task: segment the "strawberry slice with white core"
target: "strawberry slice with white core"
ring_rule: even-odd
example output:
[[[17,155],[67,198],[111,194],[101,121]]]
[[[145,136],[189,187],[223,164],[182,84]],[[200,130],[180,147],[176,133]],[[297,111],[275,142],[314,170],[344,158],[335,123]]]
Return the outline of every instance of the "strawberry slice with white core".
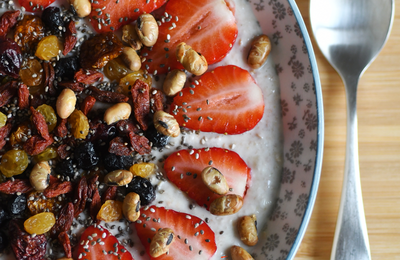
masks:
[[[175,235],[174,240],[170,245],[168,253],[160,256],[156,258],[150,257],[151,259],[164,260],[201,260],[210,259],[216,251],[217,247],[215,241],[215,234],[207,224],[202,220],[195,216],[160,207],[151,206],[149,209],[141,209],[141,216],[135,224],[137,233],[148,254],[151,240],[159,229],[166,228],[172,229]]]
[[[245,70],[233,65],[229,65],[216,68],[212,71],[205,73],[198,81],[198,85],[192,84],[184,89],[174,97],[171,107],[171,112],[181,126],[196,130],[200,130],[204,132],[213,132],[225,134],[239,134],[253,129],[262,118],[264,111],[264,98],[261,90],[247,70]]]
[[[236,194],[244,197],[247,189],[249,187],[251,178],[250,172],[251,170],[237,153],[226,149],[213,147],[215,148],[209,148],[185,150],[181,150],[170,155],[165,161],[164,166],[168,179],[200,205],[208,209],[212,201],[222,196],[211,191],[203,182],[201,178],[201,173],[204,168],[211,166],[219,170],[224,176],[230,189],[229,194]]]
[[[142,50],[142,56],[147,58],[142,67],[152,73],[166,73],[168,69],[183,68],[176,58],[176,47],[179,43],[184,42],[189,45],[196,51],[202,54],[206,59],[209,64],[213,64],[223,59],[232,48],[237,36],[238,31],[235,18],[230,8],[234,8],[229,0],[229,8],[225,0],[169,0],[166,6],[165,11],[168,16],[161,19],[163,23],[159,27],[159,36],[157,42],[149,52],[147,49]]]
[[[134,260],[131,254],[127,251],[125,247],[120,244],[116,237],[111,234],[108,230],[103,227],[99,225],[94,225],[87,227],[81,236],[80,241],[78,247],[78,255],[77,259],[98,260]]]

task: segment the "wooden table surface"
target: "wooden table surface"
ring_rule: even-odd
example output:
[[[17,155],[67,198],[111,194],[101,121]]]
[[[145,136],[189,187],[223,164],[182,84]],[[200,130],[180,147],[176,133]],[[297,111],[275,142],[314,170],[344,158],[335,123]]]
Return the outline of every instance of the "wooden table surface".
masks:
[[[358,123],[360,168],[363,198],[370,244],[372,259],[383,259],[387,260],[400,259],[400,1],[396,0],[395,7],[396,13],[390,37],[380,54],[364,74],[359,82],[358,101]],[[315,206],[307,231],[295,259],[299,260],[318,259],[329,259],[332,245],[339,205],[343,176],[345,152],[346,114],[345,91],[341,78],[325,59],[319,49],[312,35],[309,16],[309,0],[296,0],[310,34],[317,59],[321,79],[325,117],[325,138],[323,164],[320,184]]]

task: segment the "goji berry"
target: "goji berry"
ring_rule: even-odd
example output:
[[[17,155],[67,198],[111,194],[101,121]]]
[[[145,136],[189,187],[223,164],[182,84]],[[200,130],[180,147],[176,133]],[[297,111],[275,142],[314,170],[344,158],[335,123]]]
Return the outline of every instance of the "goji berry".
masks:
[[[93,97],[89,95],[90,96],[87,96],[84,100],[81,105],[81,111],[86,115],[87,115],[94,105],[96,101],[97,100]]]
[[[34,260],[39,260],[43,259],[46,252],[47,241],[45,235],[40,235],[32,236],[24,231],[20,227],[20,219],[12,219],[9,223],[8,228],[10,241],[12,249],[17,260],[27,259]]]
[[[102,102],[111,103],[115,103],[126,102],[130,99],[128,97],[123,94],[113,92],[109,91],[103,91],[93,86],[89,86],[88,89],[91,90],[91,95],[97,100]]]
[[[4,127],[0,128],[0,149],[2,149],[6,143],[6,139],[9,135],[11,131],[12,127],[12,125],[11,120],[8,120],[8,121]]]
[[[45,99],[42,97],[44,96],[38,93],[34,93],[36,94],[31,95],[31,99],[30,104],[32,107],[36,108],[41,105],[45,104]]]
[[[75,26],[75,22],[72,20],[71,20],[66,27],[65,37],[63,55],[65,56],[73,49],[77,41],[77,31]]]
[[[121,120],[117,122],[116,127],[120,135],[125,135],[127,136],[129,132],[139,133],[140,131],[140,129],[134,124],[132,120],[128,119],[124,120]]]
[[[63,232],[58,235],[58,239],[60,243],[63,247],[66,257],[72,259],[72,253],[70,240],[68,235],[67,232]]]
[[[73,191],[73,187],[71,182],[69,181],[65,181],[63,182],[57,179],[57,181],[52,182],[51,180],[50,183],[48,187],[43,191],[43,195],[48,198],[51,198],[56,197],[63,194],[69,193]]]
[[[47,124],[43,115],[38,111],[37,111],[32,107],[30,107],[30,108],[32,115],[32,121],[36,129],[41,136],[46,140],[50,139],[50,137]]]
[[[90,215],[92,219],[92,220],[96,220],[96,217],[102,205],[101,202],[101,198],[98,189],[96,189],[91,199],[92,199],[90,206],[89,213],[90,211]]]
[[[151,92],[151,96],[150,101],[152,113],[154,113],[159,110],[163,110],[166,100],[165,94],[161,91],[154,88],[152,88],[150,94]]]
[[[87,200],[87,192],[88,190],[87,181],[86,177],[82,177],[80,180],[74,193],[74,217],[77,217],[85,208]]]
[[[29,90],[25,84],[21,84],[18,89],[18,107],[21,109],[25,109],[29,107]]]
[[[131,89],[132,99],[133,97],[134,113],[135,119],[136,119],[142,129],[142,130],[146,131],[148,128],[147,120],[149,116],[150,112],[150,104],[149,85],[146,83],[138,79],[135,82]]]
[[[75,92],[80,92],[84,90],[85,88],[83,84],[83,83],[68,81],[66,82],[62,82],[58,83],[58,87],[59,86],[71,89],[72,90]]]
[[[18,16],[19,16],[20,12],[19,10],[15,11],[8,11],[3,14],[0,18],[0,38],[5,37],[7,34],[10,28],[14,27],[16,25]]]
[[[151,152],[151,148],[149,144],[149,140],[144,136],[141,136],[136,134],[132,132],[129,132],[129,138],[133,149],[141,155],[147,154]]]
[[[75,81],[88,85],[95,83],[95,82],[102,81],[104,76],[103,75],[102,73],[97,71],[88,69],[86,70],[81,68],[80,70],[76,72],[74,77]]]
[[[0,107],[2,107],[10,102],[12,98],[16,95],[18,88],[18,82],[16,81],[10,81],[0,86]]]
[[[110,141],[108,152],[113,153],[120,156],[127,156],[132,154],[133,152],[124,141],[122,137],[116,137]]]
[[[88,188],[87,195],[88,198],[92,198],[93,195],[95,191],[96,190],[98,189],[97,184],[99,177],[99,176],[100,175],[96,174],[91,177],[91,178],[87,180],[87,184]]]
[[[67,119],[63,119],[59,120],[59,123],[54,130],[55,135],[58,137],[64,138],[68,134],[68,130],[66,125],[67,121]]]
[[[115,200],[117,195],[117,186],[109,186],[102,195],[102,204],[106,203],[105,202],[105,201],[110,200]]]
[[[66,144],[61,144],[57,149],[57,155],[62,159],[64,159],[71,155],[71,150],[67,150],[68,145]]]
[[[90,142],[107,141],[115,136],[116,132],[115,127],[114,125],[108,125],[99,120],[92,120],[90,123],[90,132],[93,133],[89,138]]]
[[[48,89],[47,88],[47,92],[50,96],[54,96],[56,95],[56,91],[53,84],[55,76],[55,72],[53,66],[48,62],[43,62],[42,65],[44,72],[45,81],[44,84]]]
[[[27,193],[33,190],[33,188],[30,183],[29,179],[15,179],[13,180],[7,180],[7,181],[0,184],[0,191],[1,193],[10,194],[14,194],[18,192],[23,193]]]
[[[31,156],[36,155],[42,152],[50,145],[54,142],[54,140],[52,136],[50,134],[50,138],[47,140],[38,135],[33,135],[26,141],[23,147],[26,152]]]
[[[57,236],[63,232],[65,232],[69,231],[74,219],[74,207],[73,203],[69,202],[63,206],[58,215],[58,217],[54,225],[51,229],[50,231],[50,235],[52,238],[56,238]]]

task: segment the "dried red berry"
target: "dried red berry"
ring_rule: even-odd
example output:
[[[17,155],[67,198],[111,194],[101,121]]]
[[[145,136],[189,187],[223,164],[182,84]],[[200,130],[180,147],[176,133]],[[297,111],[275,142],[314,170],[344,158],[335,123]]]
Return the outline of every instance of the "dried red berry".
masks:
[[[134,124],[132,120],[128,119],[124,120],[121,120],[117,122],[116,127],[120,135],[125,135],[127,136],[129,132],[139,133],[140,131],[140,129]]]
[[[63,182],[57,179],[55,180],[57,181],[50,181],[50,183],[48,187],[43,191],[43,195],[48,198],[51,198],[56,197],[63,194],[69,193],[73,191],[73,187],[71,182],[69,181],[65,181]]]
[[[23,193],[27,193],[33,190],[33,188],[30,183],[29,179],[17,179],[13,180],[9,180],[0,184],[0,191],[1,193],[10,194],[14,194],[18,192]]]
[[[85,89],[84,84],[77,82],[68,81],[66,82],[62,82],[58,83],[58,87],[59,86],[71,89],[72,90],[75,92],[80,92],[84,90]]]
[[[68,134],[68,130],[66,125],[67,121],[67,119],[63,119],[59,120],[59,123],[54,130],[55,135],[58,137],[64,138]]]
[[[84,100],[81,105],[81,111],[86,115],[87,115],[94,105],[96,101],[97,100],[93,97],[89,95],[90,96],[87,96]]]
[[[15,11],[8,11],[3,14],[0,18],[0,38],[2,38],[6,36],[10,28],[14,27],[16,25],[18,16],[19,16],[20,12],[19,10]]]
[[[102,81],[104,76],[103,75],[102,73],[94,70],[90,70],[80,69],[80,70],[76,72],[74,77],[75,81],[88,85],[96,83],[94,82]]]
[[[92,220],[96,220],[96,217],[102,205],[101,202],[101,198],[98,189],[96,189],[92,197],[92,201],[90,205],[90,210],[89,208],[90,215],[92,219]]]
[[[74,217],[77,217],[85,208],[87,200],[87,192],[88,190],[87,181],[85,177],[82,177],[77,186],[74,193],[74,201],[76,201],[76,203],[74,203]]]
[[[30,107],[30,108],[32,115],[32,121],[35,127],[38,132],[45,140],[49,140],[50,138],[50,137],[47,124],[43,115],[38,111],[37,111],[32,107]]]
[[[68,145],[67,144],[64,144],[60,145],[57,149],[57,154],[60,158],[64,160],[66,158],[70,156],[71,152],[71,150],[67,150]]]
[[[33,135],[27,140],[23,147],[26,152],[31,156],[36,155],[42,152],[50,145],[55,141],[51,135],[49,139],[47,139],[47,140],[38,135]]]
[[[47,92],[50,96],[54,96],[56,95],[56,91],[53,84],[55,76],[55,72],[53,66],[48,62],[43,62],[42,66],[44,71],[44,75],[45,79],[44,86],[48,88],[47,91]]]
[[[12,124],[9,120],[6,125],[1,128],[0,129],[0,149],[2,149],[6,143],[6,139],[9,135],[11,131],[12,127]]]
[[[10,102],[13,97],[17,94],[18,88],[18,83],[15,81],[10,81],[0,86],[0,107],[2,107]],[[0,43],[1,45],[1,41]],[[0,62],[1,64],[1,60]]]
[[[56,222],[50,231],[50,236],[54,238],[58,236],[60,234],[69,231],[73,221],[74,217],[74,207],[73,203],[69,202],[69,203],[65,204],[62,208],[58,215]]]
[[[164,110],[165,102],[166,104],[166,99],[165,95],[162,91],[152,88],[151,91],[151,96],[150,101],[152,113],[154,113],[159,110]]]
[[[72,253],[70,240],[68,235],[67,232],[63,232],[59,234],[58,239],[61,244],[63,247],[65,254],[67,258],[72,259]]]
[[[133,149],[141,155],[148,154],[151,152],[151,148],[149,144],[149,140],[144,136],[141,136],[136,134],[132,132],[129,132],[129,138]]]
[[[134,112],[135,118],[138,122],[141,128],[145,131],[148,129],[147,118],[149,117],[150,111],[150,104],[149,85],[146,83],[140,80],[136,80],[134,85],[132,86],[131,91],[134,107]]]
[[[133,152],[124,141],[122,137],[117,137],[110,141],[108,152],[113,153],[120,156],[127,156],[132,154]]]
[[[75,22],[72,20],[71,20],[66,27],[65,37],[63,55],[65,56],[73,49],[77,41],[77,35],[76,37],[77,31],[75,26]]]
[[[128,97],[123,94],[113,92],[109,91],[103,91],[93,86],[89,86],[89,91],[90,89],[92,93],[90,94],[97,100],[102,102],[111,103],[115,103],[126,102],[130,99]]]
[[[104,204],[105,201],[110,200],[115,200],[117,195],[117,186],[109,186],[103,194],[102,197],[102,203]]]
[[[25,109],[29,107],[29,91],[26,85],[25,84],[21,84],[18,89],[18,107],[21,109]]]

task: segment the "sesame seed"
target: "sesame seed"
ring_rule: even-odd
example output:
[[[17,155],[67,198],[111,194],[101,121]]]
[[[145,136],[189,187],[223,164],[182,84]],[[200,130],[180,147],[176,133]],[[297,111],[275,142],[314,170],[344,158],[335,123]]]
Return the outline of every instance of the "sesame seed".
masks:
[[[184,216],[188,219],[191,219],[191,216],[189,215]]]

